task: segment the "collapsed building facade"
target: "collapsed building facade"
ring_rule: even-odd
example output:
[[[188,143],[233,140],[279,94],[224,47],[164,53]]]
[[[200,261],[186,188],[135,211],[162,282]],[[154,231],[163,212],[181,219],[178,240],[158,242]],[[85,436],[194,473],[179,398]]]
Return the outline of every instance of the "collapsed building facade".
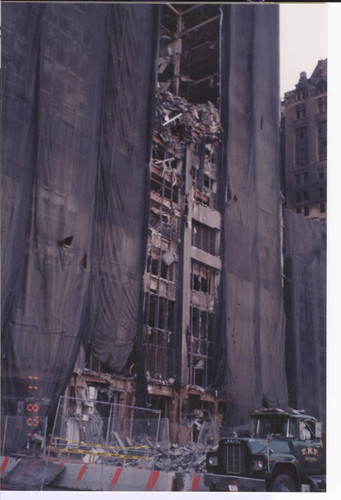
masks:
[[[5,4],[3,8],[4,119],[3,184],[3,292],[2,391],[4,415],[27,416],[21,446],[46,417],[53,419],[60,395],[117,404],[123,413],[132,405],[157,409],[169,420],[170,441],[184,444],[196,439],[196,423],[208,419],[220,426],[246,424],[250,412],[258,406],[288,406],[285,348],[285,323],[283,294],[282,225],[279,159],[278,5],[176,5]]]

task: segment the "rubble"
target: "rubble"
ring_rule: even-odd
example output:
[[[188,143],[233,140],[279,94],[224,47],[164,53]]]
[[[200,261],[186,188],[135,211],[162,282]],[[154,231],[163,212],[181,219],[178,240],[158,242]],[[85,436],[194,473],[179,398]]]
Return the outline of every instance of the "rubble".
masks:
[[[220,121],[219,112],[216,106],[210,102],[203,104],[192,104],[182,97],[176,96],[159,86],[157,90],[156,97],[155,123],[154,130],[154,147],[162,147],[172,151],[175,157],[179,159],[183,157],[186,145],[191,143],[200,144],[204,137],[206,143],[217,144],[221,139],[223,130]]]
[[[206,470],[206,453],[208,449],[206,446],[198,446],[195,444],[186,446],[169,445],[168,449],[163,449],[159,446],[157,446],[153,455],[153,468],[156,470],[161,470],[171,472],[202,472]],[[208,448],[213,449],[215,448]]]

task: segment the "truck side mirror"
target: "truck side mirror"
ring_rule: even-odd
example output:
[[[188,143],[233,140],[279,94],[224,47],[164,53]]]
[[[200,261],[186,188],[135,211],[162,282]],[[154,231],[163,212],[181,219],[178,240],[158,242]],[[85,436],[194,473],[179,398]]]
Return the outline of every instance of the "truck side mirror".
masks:
[[[322,437],[322,422],[316,422],[315,427],[315,434],[317,439],[321,439]]]

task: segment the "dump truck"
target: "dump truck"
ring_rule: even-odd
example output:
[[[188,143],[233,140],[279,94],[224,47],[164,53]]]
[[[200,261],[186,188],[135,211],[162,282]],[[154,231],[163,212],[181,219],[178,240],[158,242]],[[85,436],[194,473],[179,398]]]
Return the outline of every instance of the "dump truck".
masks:
[[[254,411],[251,417],[251,424],[250,431],[240,433],[236,432],[227,437],[221,438],[216,450],[207,452],[206,457],[206,466],[205,485],[212,491],[241,491],[308,492],[326,492],[325,452],[322,441],[322,425],[317,419],[309,415],[303,410],[268,408]]]

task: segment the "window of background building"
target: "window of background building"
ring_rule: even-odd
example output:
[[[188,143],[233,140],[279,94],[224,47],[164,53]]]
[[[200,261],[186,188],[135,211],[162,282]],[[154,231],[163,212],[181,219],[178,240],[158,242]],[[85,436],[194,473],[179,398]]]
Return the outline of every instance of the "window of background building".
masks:
[[[324,199],[325,197],[325,188],[320,188],[319,190],[319,194],[320,198]]]
[[[325,213],[325,203],[321,203],[320,206],[320,213]]]
[[[319,169],[318,170],[318,178],[320,179],[324,179],[325,175],[324,170],[323,168]]]
[[[307,201],[309,200],[309,192],[308,191],[304,191],[304,200]]]
[[[301,176],[300,174],[296,174],[295,177],[295,182],[296,184],[300,184],[301,182]]]
[[[301,105],[296,106],[296,117],[297,119],[301,119],[306,117],[306,108],[305,104],[301,104]]]
[[[319,113],[325,113],[327,110],[327,101],[326,97],[323,97],[318,99],[318,109]]]
[[[309,174],[308,172],[304,172],[303,177],[304,175],[304,181],[305,183],[309,181]]]
[[[301,207],[297,207],[296,209],[296,213],[301,214]]]
[[[323,161],[326,160],[327,152],[327,121],[323,121],[318,123],[318,157],[319,161]]]
[[[310,207],[306,206],[304,208],[304,214],[305,216],[309,216],[309,208]]]
[[[299,203],[301,202],[301,194],[302,193],[298,192],[296,194],[296,202]]]
[[[308,141],[307,143],[308,136],[307,131],[307,127],[299,127],[295,132],[295,147],[296,161],[296,165],[297,167],[306,165],[307,159],[307,147]]]

